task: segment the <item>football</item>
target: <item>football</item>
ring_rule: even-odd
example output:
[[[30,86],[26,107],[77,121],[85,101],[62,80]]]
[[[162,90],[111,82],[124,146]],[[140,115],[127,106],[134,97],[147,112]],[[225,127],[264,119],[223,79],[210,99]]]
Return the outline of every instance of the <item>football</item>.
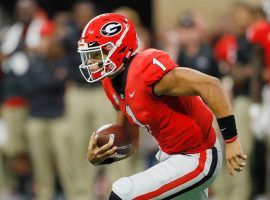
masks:
[[[100,147],[106,144],[110,141],[113,143],[112,147],[115,146],[117,147],[116,153],[117,153],[116,157],[119,158],[125,158],[127,155],[132,149],[134,145],[134,141],[132,135],[127,133],[123,128],[122,126],[113,124],[106,124],[99,128],[96,132],[97,135],[98,133],[97,146]]]

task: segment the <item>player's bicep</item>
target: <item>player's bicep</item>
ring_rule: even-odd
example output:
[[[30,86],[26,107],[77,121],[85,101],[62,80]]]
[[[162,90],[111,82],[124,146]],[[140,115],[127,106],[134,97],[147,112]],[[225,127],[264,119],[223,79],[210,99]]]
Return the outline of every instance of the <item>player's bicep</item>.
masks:
[[[188,68],[183,67],[179,67],[174,69],[165,75],[159,82],[154,85],[153,92],[154,90],[155,95],[159,96],[163,95],[176,96],[189,96],[200,95],[202,91],[207,89],[209,84],[210,85],[217,80],[215,78],[207,75],[200,72],[199,71]]]

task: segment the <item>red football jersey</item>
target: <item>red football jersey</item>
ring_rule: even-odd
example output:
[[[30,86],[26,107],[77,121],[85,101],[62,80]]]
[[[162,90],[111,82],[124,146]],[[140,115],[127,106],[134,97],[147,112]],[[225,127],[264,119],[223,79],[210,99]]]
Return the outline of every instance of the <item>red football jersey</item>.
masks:
[[[147,128],[150,133],[155,137],[163,151],[169,154],[184,153],[197,153],[213,146],[216,140],[215,130],[212,127],[212,121],[213,117],[212,113],[199,96],[182,96],[178,97],[168,96],[164,96],[158,97],[153,94],[152,89],[153,85],[171,70],[177,67],[168,54],[162,51],[154,49],[148,49],[136,55],[130,63],[126,80],[125,98],[121,98],[117,93],[113,86],[112,80],[108,78],[103,79],[102,84],[109,99],[115,107],[119,107],[132,124]]]

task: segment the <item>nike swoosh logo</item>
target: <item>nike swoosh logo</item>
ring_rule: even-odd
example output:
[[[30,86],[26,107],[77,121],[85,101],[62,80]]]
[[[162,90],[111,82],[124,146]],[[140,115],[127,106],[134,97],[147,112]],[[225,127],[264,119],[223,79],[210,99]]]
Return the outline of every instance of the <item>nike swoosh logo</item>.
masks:
[[[223,129],[220,130],[222,131],[227,130],[225,129],[227,128],[223,128]]]
[[[92,42],[87,45],[90,47],[97,44],[96,42]]]
[[[130,98],[133,98],[135,94],[135,90],[134,92],[129,94]]]

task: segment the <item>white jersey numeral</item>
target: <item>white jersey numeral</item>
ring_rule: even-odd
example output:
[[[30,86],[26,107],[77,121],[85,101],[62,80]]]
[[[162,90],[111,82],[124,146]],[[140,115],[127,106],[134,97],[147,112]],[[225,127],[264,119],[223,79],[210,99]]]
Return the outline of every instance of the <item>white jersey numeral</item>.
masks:
[[[152,133],[150,129],[149,125],[145,125],[138,121],[133,113],[131,109],[127,104],[126,107],[125,106],[127,114],[131,117],[134,123],[143,128],[146,128],[149,133]]]
[[[166,71],[166,67],[160,62],[155,58],[153,58],[153,64],[157,65],[159,67],[164,71]]]

